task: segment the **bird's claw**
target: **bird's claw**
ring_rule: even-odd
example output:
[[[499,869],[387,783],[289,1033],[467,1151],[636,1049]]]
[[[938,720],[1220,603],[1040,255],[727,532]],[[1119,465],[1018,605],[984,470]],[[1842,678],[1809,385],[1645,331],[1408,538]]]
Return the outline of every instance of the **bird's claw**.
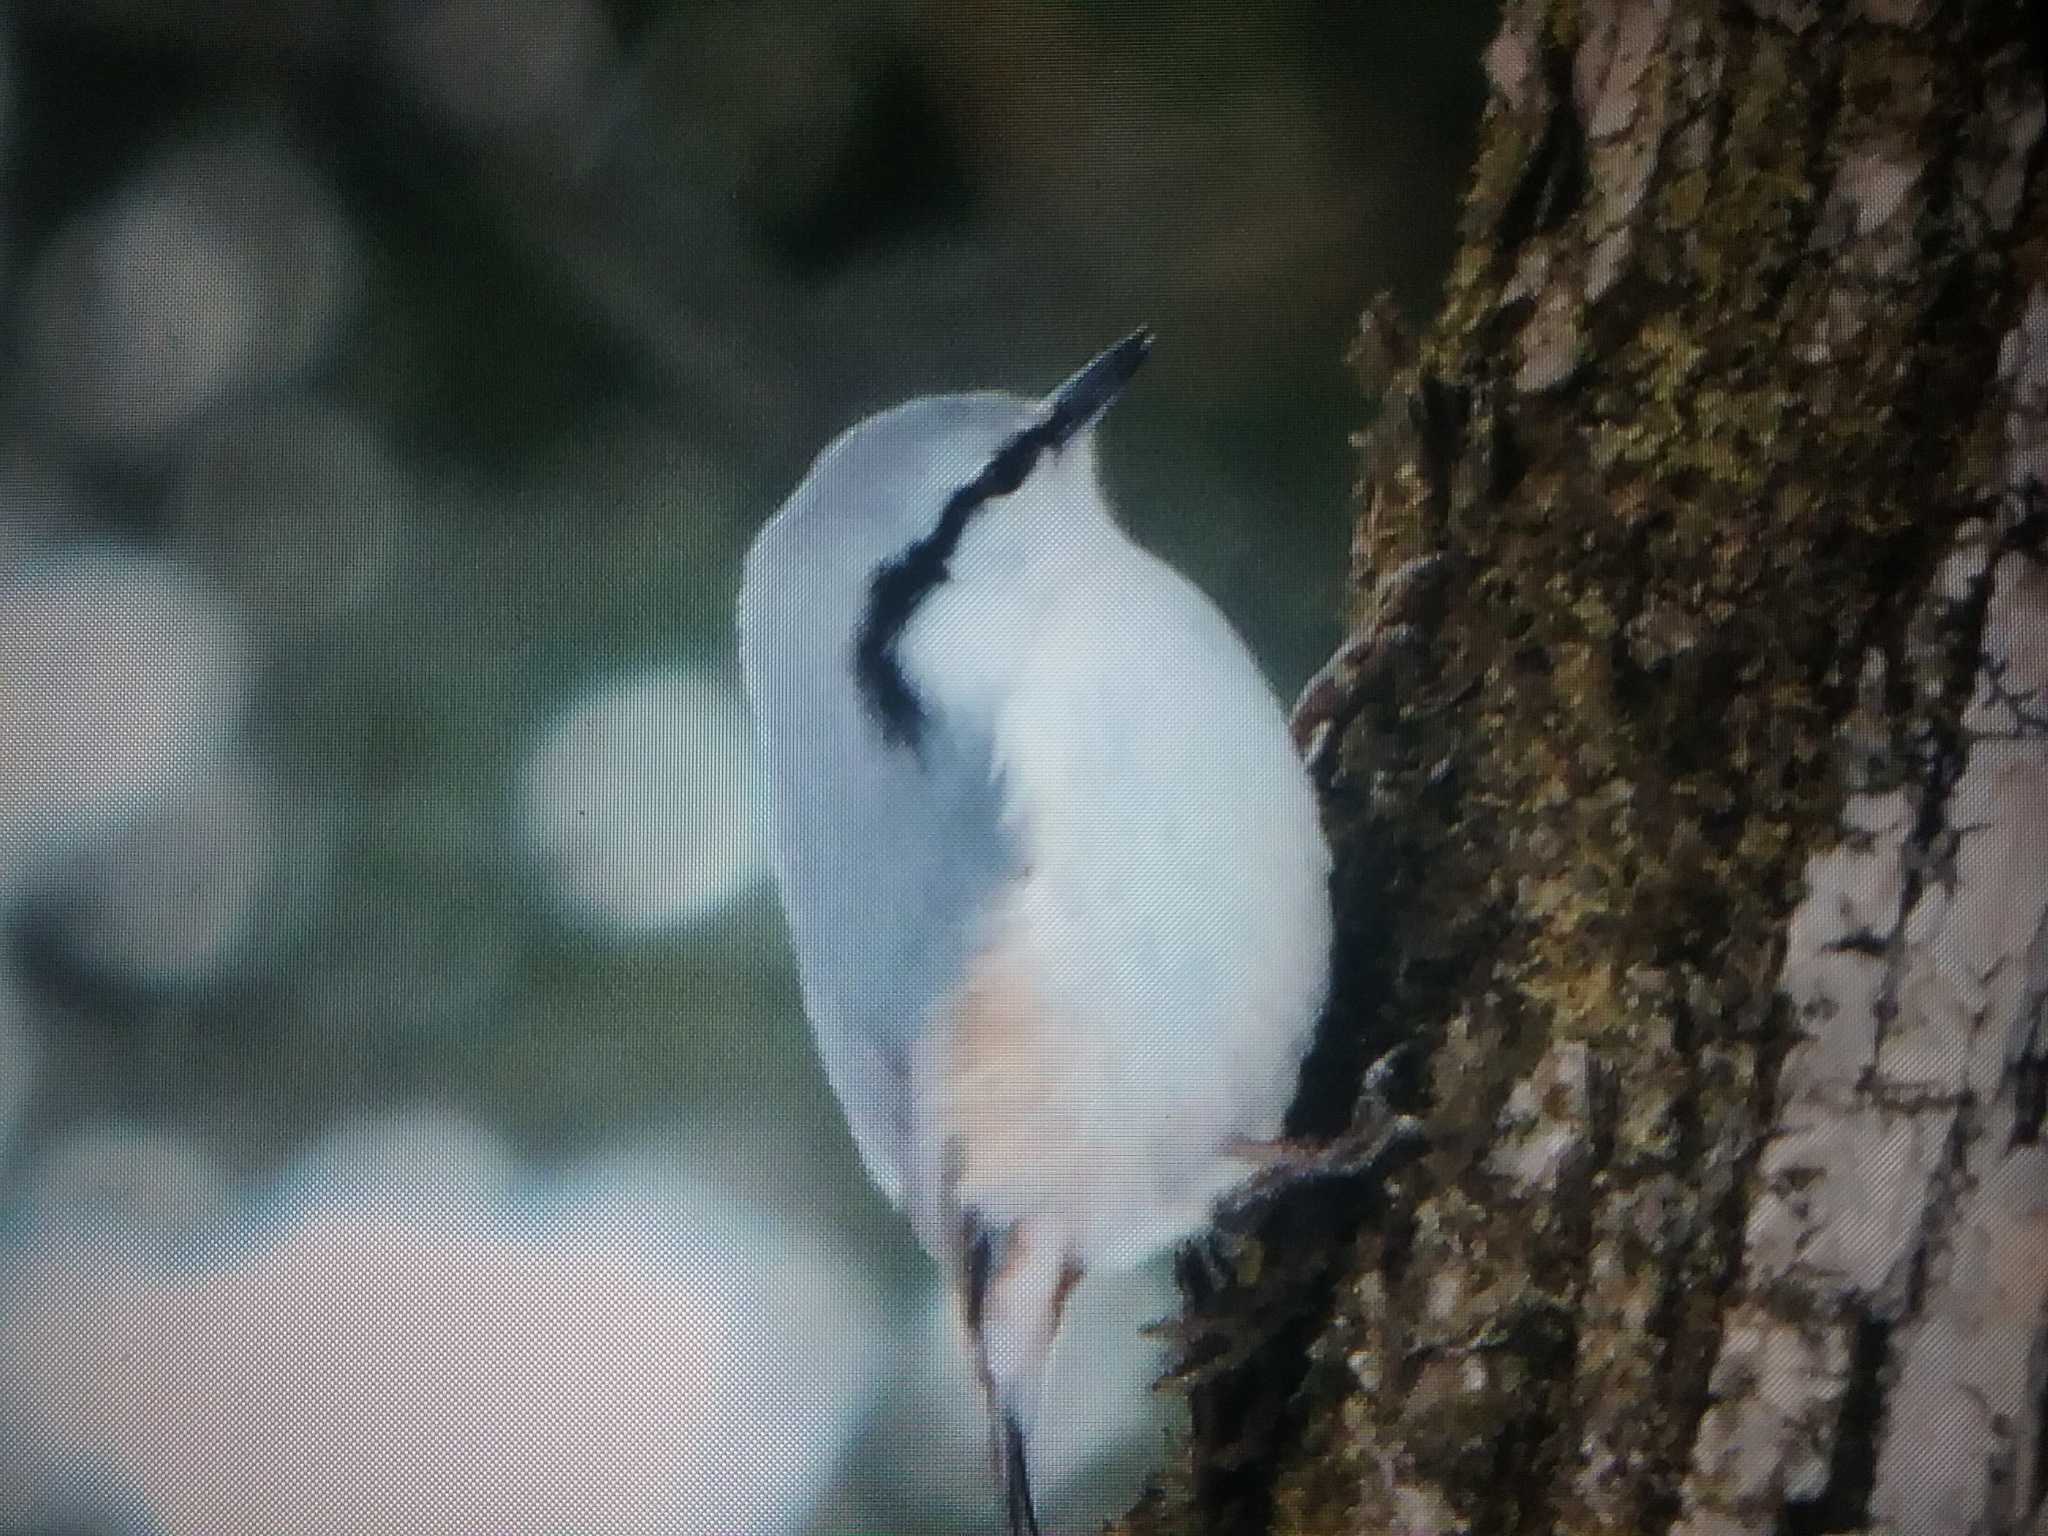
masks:
[[[1329,1141],[1312,1143],[1280,1139],[1247,1145],[1246,1150],[1257,1166],[1247,1180],[1226,1196],[1219,1208],[1219,1217],[1235,1216],[1301,1184],[1315,1180],[1364,1178],[1385,1171],[1394,1158],[1417,1151],[1427,1140],[1420,1120],[1393,1109],[1387,1091],[1413,1055],[1413,1046],[1403,1044],[1388,1050],[1369,1067],[1362,1083],[1358,1110],[1351,1128]]]

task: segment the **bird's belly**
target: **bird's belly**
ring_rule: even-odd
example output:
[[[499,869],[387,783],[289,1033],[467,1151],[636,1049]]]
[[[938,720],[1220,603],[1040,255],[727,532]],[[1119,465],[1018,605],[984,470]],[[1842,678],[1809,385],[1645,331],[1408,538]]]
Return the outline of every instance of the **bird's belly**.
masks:
[[[1042,973],[1032,946],[998,932],[941,1010],[920,1075],[921,1128],[956,1184],[956,1203],[996,1225],[1025,1220],[1061,1232],[1072,1257],[1088,1268],[1127,1268],[1207,1227],[1216,1200],[1250,1172],[1235,1143],[1275,1136],[1292,1094],[1306,1020],[1276,1022],[1246,999],[1212,999],[1199,1018],[1166,1016],[1135,997],[1064,999]]]

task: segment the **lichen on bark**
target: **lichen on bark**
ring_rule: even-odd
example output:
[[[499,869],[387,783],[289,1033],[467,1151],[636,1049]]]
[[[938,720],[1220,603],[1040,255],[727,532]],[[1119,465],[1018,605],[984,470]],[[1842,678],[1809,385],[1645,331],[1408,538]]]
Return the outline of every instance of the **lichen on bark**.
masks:
[[[1195,1433],[1187,1461],[1127,1531],[1817,1532],[1918,1515],[1901,1489],[1926,1445],[1886,1429],[1886,1411],[1952,1415],[1990,1286],[2020,1312],[1981,1418],[2010,1444],[1984,1530],[2018,1530],[2038,1500],[2043,1304],[2015,1280],[2013,1234],[2043,1234],[2022,1163],[1959,1159],[1955,1129],[2006,1093],[2022,1126],[2043,1041],[1981,1047],[1978,1078],[1936,1077],[1950,1105],[1908,1138],[1822,1132],[1827,1238],[1767,1216],[1797,1194],[1802,1082],[1820,1038],[1799,954],[1836,979],[1865,955],[1854,924],[1816,943],[1815,895],[1839,871],[1874,913],[1871,947],[1908,942],[1907,877],[1870,864],[1924,857],[1980,767],[1992,797],[2028,794],[1984,735],[1993,615],[2038,584],[2013,403],[2038,382],[2011,355],[2045,251],[2035,168],[2042,84],[2023,9],[2013,4],[1718,5],[1678,0],[1511,0],[1485,62],[1494,88],[1440,315],[1412,347],[1371,317],[1376,392],[1354,548],[1358,636],[1325,681],[1327,806],[1338,850],[1343,979],[1304,1123],[1340,1118],[1358,1063],[1392,1036],[1424,1046],[1430,1149],[1378,1202],[1307,1196],[1238,1245],[1234,1278],[1190,1295]],[[1860,1257],[1855,1279],[1788,1285],[1787,1277],[1831,1240]],[[2038,1015],[2048,964],[2027,950],[1996,973]],[[1952,596],[1964,551],[1991,547],[1966,612]],[[1376,591],[1425,557],[1429,596]],[[1957,840],[1942,881],[2005,833]],[[1912,1027],[1887,1037],[1903,1062],[1934,1050]],[[1928,1245],[1931,1200],[1964,1245]],[[1877,1264],[1867,1225],[1904,1235]]]

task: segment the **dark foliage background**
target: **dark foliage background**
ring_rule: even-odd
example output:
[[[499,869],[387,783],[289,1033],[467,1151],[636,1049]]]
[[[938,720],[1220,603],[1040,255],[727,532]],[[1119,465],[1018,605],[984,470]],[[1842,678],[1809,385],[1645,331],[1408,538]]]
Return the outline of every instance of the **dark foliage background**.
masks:
[[[508,1447],[528,1433],[587,1468],[538,1347],[489,1382],[434,1373],[492,1337],[503,1295],[553,1283],[590,1300],[566,1355],[602,1355],[612,1292],[564,1258],[577,1231],[612,1232],[618,1294],[659,1294],[679,1352],[734,1288],[688,1256],[712,1249],[783,1278],[731,1303],[737,1368],[669,1371],[706,1385],[695,1408],[589,1381],[618,1446],[775,1393],[831,1400],[827,1415],[763,1415],[703,1477],[759,1512],[706,1529],[949,1528],[981,1506],[979,1436],[923,1263],[862,1181],[810,1055],[762,862],[728,632],[739,551],[824,440],[869,408],[948,387],[1041,388],[1141,319],[1163,342],[1104,443],[1112,487],[1139,533],[1213,591],[1290,690],[1339,636],[1356,386],[1342,363],[1357,313],[1376,289],[1425,309],[1448,251],[1492,7],[1476,3],[1134,7],[1045,3],[661,4],[646,0],[22,0],[4,18],[0,455],[0,1092],[0,1490],[0,1526],[70,1521],[121,1529],[398,1528],[518,1487]],[[1136,1323],[1172,1305],[1157,1275],[1104,1287],[1092,1345],[1075,1347],[1060,1509],[1109,1512],[1136,1486],[1159,1434]],[[278,1435],[346,1440],[298,1355],[252,1365],[241,1341],[263,1316],[290,1337],[341,1339],[371,1421],[409,1422],[375,1387],[380,1368],[493,1427],[494,1451],[393,1429],[396,1495],[367,1492],[339,1447],[294,1491],[268,1479]],[[614,1467],[611,1503],[508,1505],[529,1526],[625,1530],[662,1505]],[[541,1256],[505,1246],[504,1212],[541,1209],[562,1241]],[[413,1325],[438,1307],[471,1320],[443,1336]]]

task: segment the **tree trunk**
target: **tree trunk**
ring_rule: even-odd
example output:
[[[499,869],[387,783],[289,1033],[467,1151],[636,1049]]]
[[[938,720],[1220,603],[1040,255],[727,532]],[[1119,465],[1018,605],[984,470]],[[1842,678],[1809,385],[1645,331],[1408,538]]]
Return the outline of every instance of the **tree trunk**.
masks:
[[[1416,344],[1369,316],[1360,359],[1377,393],[1355,542],[1359,630],[1305,701],[1338,857],[1343,963],[1328,1041],[1306,1074],[1301,1129],[1341,1125],[1367,1058],[1394,1039],[1417,1044],[1428,1148],[1380,1192],[1327,1188],[1293,1196],[1187,1276],[1188,1457],[1124,1532],[1349,1532],[2020,1533],[2048,1531],[2048,1021],[2048,219],[2038,165],[2047,14],[2026,4],[1929,0],[1510,0],[1485,64],[1494,90],[1441,314]]]

